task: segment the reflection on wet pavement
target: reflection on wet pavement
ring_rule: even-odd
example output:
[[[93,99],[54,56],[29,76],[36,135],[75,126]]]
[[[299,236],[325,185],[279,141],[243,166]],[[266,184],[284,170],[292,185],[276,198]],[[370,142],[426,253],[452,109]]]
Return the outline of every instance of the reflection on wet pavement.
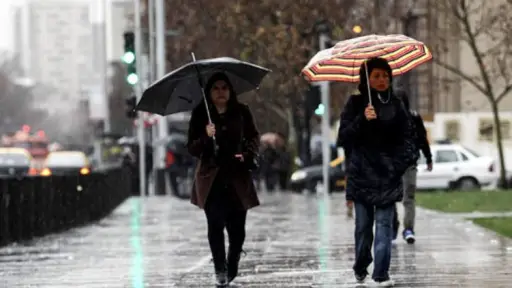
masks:
[[[167,287],[212,287],[212,267],[206,237],[204,213],[184,201],[168,198],[150,198],[145,200],[129,199],[108,218],[97,224],[15,246],[0,249],[0,287],[130,287],[134,288]],[[262,194],[263,205],[249,212],[246,245],[247,256],[241,260],[240,274],[235,287],[355,287],[351,268],[354,256],[353,237],[353,220],[347,218],[342,194],[330,197],[281,194],[268,195]],[[417,245],[408,245],[399,239],[394,246],[391,272],[399,287],[510,287],[512,258],[512,241],[499,237],[462,219],[419,209],[417,224]]]

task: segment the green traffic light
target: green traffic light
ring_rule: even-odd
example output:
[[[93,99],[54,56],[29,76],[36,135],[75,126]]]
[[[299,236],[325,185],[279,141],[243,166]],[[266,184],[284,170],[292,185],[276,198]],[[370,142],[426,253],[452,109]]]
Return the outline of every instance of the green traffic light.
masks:
[[[135,54],[133,52],[129,51],[127,52],[125,52],[122,58],[122,61],[127,64],[130,64],[134,62],[135,60]]]
[[[139,78],[137,74],[133,73],[132,73],[128,75],[126,79],[129,84],[134,85],[138,82]]]
[[[321,116],[319,115],[323,115],[325,111],[325,108],[323,104],[321,103],[320,103],[315,111],[315,114]]]

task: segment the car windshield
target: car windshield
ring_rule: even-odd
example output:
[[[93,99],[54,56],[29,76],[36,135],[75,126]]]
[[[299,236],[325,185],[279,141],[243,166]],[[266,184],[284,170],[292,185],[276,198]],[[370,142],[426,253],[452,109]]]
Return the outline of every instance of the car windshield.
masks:
[[[13,147],[19,148],[30,149],[31,147],[30,143],[28,142],[17,142],[13,144]]]
[[[72,168],[77,167],[77,168],[86,166],[87,162],[85,157],[81,154],[69,153],[65,153],[59,154],[61,153],[57,154],[52,154],[47,158],[46,163],[47,167],[51,168],[60,167]]]
[[[480,155],[473,150],[468,148],[469,147],[463,146],[462,146],[465,150],[473,156],[477,158],[482,156],[480,156]]]
[[[31,142],[31,148],[37,148],[46,149],[48,148],[48,144],[45,142],[38,142],[34,141],[36,142]]]
[[[13,147],[28,149],[37,148],[47,149],[48,148],[48,144],[45,142],[31,141],[33,142],[26,141],[22,141],[24,142],[17,142],[13,144]]]
[[[25,155],[21,153],[3,153],[1,154],[0,155],[0,167],[11,167],[26,166],[30,166],[30,158]]]

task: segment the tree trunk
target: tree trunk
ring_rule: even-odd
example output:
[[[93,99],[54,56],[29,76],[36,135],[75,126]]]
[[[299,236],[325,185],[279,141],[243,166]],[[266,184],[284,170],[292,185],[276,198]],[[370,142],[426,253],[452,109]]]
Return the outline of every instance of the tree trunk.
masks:
[[[500,170],[500,176],[499,187],[503,188],[507,188],[506,169],[504,160],[504,156],[502,140],[501,122],[499,118],[499,114],[498,105],[499,104],[494,101],[492,103],[491,101],[491,106],[493,114],[494,126],[496,130],[496,140],[497,144]]]
[[[297,134],[295,128],[296,126],[294,122],[294,117],[292,109],[288,108],[286,108],[285,111],[287,115],[288,121],[288,137],[287,141],[290,146],[292,146],[296,144],[297,140]]]

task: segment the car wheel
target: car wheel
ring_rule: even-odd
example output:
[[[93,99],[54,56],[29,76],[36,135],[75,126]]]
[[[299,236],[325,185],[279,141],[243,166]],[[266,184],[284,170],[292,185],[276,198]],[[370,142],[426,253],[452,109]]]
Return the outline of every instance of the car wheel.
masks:
[[[477,180],[471,177],[465,177],[460,179],[459,179],[456,186],[458,190],[465,191],[469,191],[481,189]]]

